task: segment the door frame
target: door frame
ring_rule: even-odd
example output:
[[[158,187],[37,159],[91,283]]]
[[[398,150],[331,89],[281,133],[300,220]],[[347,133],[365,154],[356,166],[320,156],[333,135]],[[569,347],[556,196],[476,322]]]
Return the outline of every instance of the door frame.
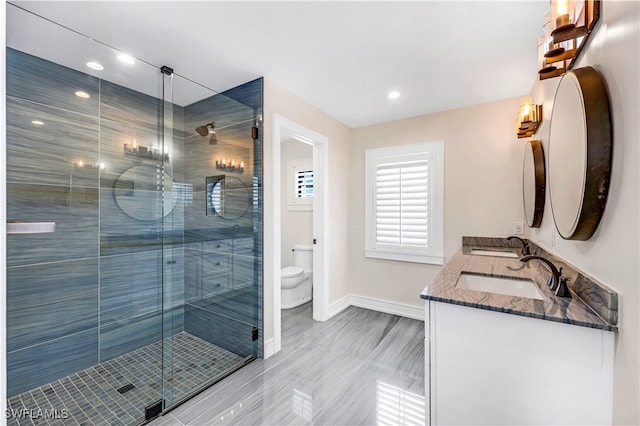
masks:
[[[270,246],[272,252],[273,308],[274,331],[273,354],[281,350],[281,209],[282,195],[280,191],[282,177],[281,172],[281,147],[283,135],[313,145],[313,152],[314,187],[313,210],[313,237],[316,242],[313,253],[313,319],[317,321],[326,321],[328,317],[328,303],[329,299],[328,278],[328,249],[329,245],[328,228],[328,189],[329,185],[328,160],[328,147],[329,139],[323,135],[288,119],[278,114],[273,113],[272,142],[272,159],[271,164],[273,176],[273,207],[271,227],[273,231],[273,239]],[[271,355],[265,353],[265,357]]]

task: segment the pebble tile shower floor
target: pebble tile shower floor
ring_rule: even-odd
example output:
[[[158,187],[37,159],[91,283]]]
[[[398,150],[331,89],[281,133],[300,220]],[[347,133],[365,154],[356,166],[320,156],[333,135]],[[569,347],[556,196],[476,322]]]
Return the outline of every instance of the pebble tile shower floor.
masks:
[[[161,390],[162,346],[160,341],[147,346],[10,398],[7,405],[10,413],[18,413],[7,420],[7,425],[66,425],[70,424],[93,425],[124,425],[139,424],[144,421],[144,407],[160,399]],[[178,398],[187,395],[206,382],[243,361],[241,357],[183,331],[173,337],[172,347],[173,376],[170,380],[174,387],[173,395]]]

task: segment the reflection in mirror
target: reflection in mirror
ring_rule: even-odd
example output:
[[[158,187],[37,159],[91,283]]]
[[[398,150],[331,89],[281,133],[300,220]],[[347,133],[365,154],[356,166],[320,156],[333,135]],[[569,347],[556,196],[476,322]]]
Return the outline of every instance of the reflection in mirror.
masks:
[[[220,175],[218,176],[211,176],[206,178],[207,201],[207,215],[218,215],[225,219],[236,219],[242,217],[247,211],[249,207],[251,198],[251,194],[245,183],[237,177],[231,176]]]
[[[126,170],[114,181],[114,197],[121,210],[131,217],[140,220],[157,220],[171,213],[175,204],[175,197],[171,197],[173,185],[172,177],[163,171],[161,166],[137,165]]]
[[[546,185],[544,152],[541,141],[537,140],[530,140],[525,147],[523,166],[523,196],[525,215],[528,226],[534,228],[540,227],[542,220],[544,210]]]
[[[611,168],[612,131],[608,100],[603,79],[593,67],[585,67],[568,72],[561,80],[556,92],[550,126],[549,147],[549,181],[551,206],[557,230],[564,239],[587,240],[593,235],[601,219],[607,199]]]

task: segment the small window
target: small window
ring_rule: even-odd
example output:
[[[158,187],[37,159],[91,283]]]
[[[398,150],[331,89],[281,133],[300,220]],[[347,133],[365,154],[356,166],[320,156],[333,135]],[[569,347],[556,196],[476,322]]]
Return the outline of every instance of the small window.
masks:
[[[289,210],[312,210],[313,202],[314,183],[313,178],[313,170],[311,161],[305,160],[291,160],[288,164],[288,206]]]
[[[443,264],[443,142],[434,142],[366,150],[365,203],[365,257],[422,263]]]
[[[313,197],[313,171],[307,168],[302,170],[296,170],[294,180],[295,178],[295,198],[309,198]]]

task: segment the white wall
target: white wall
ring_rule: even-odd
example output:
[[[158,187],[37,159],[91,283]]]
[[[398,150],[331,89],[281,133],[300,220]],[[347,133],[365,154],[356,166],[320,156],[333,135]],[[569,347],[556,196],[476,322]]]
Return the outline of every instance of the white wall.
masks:
[[[639,390],[640,372],[640,270],[640,251],[639,247],[640,225],[639,193],[640,143],[640,65],[639,41],[640,37],[640,3],[636,1],[601,1],[602,9],[601,19],[580,59],[578,66],[592,66],[602,73],[609,91],[609,97],[614,130],[612,175],[609,195],[602,220],[594,236],[586,242],[562,240],[557,233],[555,247],[552,243],[552,234],[556,233],[550,204],[547,197],[542,226],[529,232],[530,238],[611,287],[620,294],[620,329],[616,341],[614,384],[614,424],[640,424],[640,394]],[[543,108],[550,113],[557,83],[537,83],[532,88],[533,101],[544,102]],[[542,140],[546,151],[548,149],[548,123],[536,136]]]
[[[348,218],[348,187],[345,183],[349,177],[349,145],[350,131],[348,127],[309,104],[269,79],[264,79],[264,146],[263,151],[264,177],[264,224],[273,223],[273,196],[276,189],[273,184],[273,171],[269,166],[273,162],[271,157],[273,118],[274,113],[328,137],[329,174],[326,178],[330,195],[328,202],[329,230],[329,256],[327,260],[330,273],[326,280],[329,288],[329,303],[333,302],[347,295],[348,274],[347,250],[349,237]],[[274,321],[273,304],[273,264],[274,254],[265,249],[264,254],[264,338],[266,342],[274,336],[273,325]],[[273,229],[265,225],[264,232],[265,242],[274,241]]]
[[[515,137],[515,121],[520,99],[511,99],[437,113],[352,130],[349,214],[350,232],[351,290],[353,294],[416,306],[423,306],[419,294],[440,270],[440,266],[364,258],[364,169],[365,149],[422,142],[444,140],[444,192],[445,196],[444,217],[444,240],[445,262],[460,248],[462,235],[507,237],[513,230],[513,221],[523,221],[523,210],[521,201],[521,168],[524,145]]]
[[[283,142],[281,146],[281,224],[281,264],[283,267],[293,265],[293,255],[292,248],[295,243],[311,244],[313,239],[313,214],[312,210],[294,210],[290,211],[288,208],[288,180],[292,178],[289,174],[289,166],[288,162],[292,160],[305,160],[312,164],[313,158],[313,146],[292,139]]]

